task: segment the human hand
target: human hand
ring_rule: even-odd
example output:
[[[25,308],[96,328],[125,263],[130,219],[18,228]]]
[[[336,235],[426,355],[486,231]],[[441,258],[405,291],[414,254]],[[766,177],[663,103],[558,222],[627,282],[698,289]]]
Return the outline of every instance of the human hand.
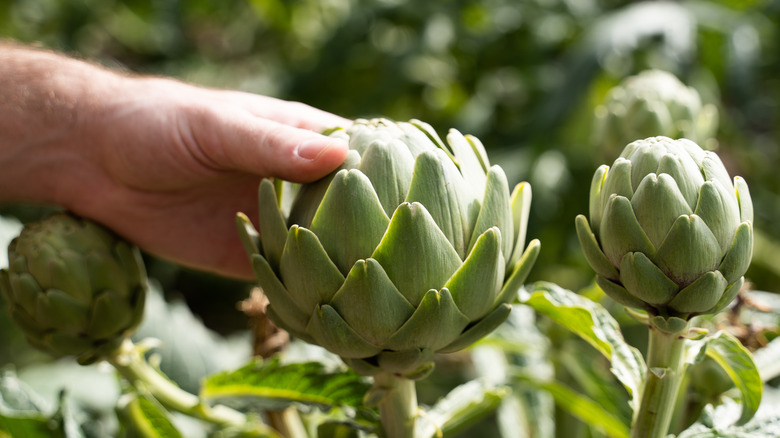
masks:
[[[13,175],[26,182],[22,200],[55,202],[81,215],[100,222],[151,253],[184,265],[225,275],[248,279],[253,276],[234,224],[235,213],[241,211],[257,218],[257,188],[262,177],[279,177],[290,181],[306,182],[322,177],[338,166],[346,156],[346,142],[315,133],[327,127],[349,125],[350,121],[305,105],[246,93],[205,89],[166,79],[127,77],[77,62],[84,74],[71,72],[67,80],[51,81],[46,85],[58,97],[47,105],[71,111],[67,121],[47,124],[38,130],[55,130],[57,135],[45,132],[25,134],[29,146],[24,154],[17,154],[16,162],[0,155],[0,165],[9,169],[4,180],[0,175],[0,188],[12,185]],[[22,156],[35,163],[18,165]],[[59,92],[60,82],[69,88]],[[82,75],[87,84],[78,82]]]
[[[257,189],[261,177],[276,177],[299,182],[308,182],[323,176],[338,166],[346,156],[346,142],[314,133],[327,127],[348,125],[350,121],[304,105],[251,94],[203,89],[167,80],[153,79],[129,79],[127,101],[112,102],[95,120],[90,121],[96,135],[84,136],[94,154],[94,174],[84,176],[84,190],[75,190],[69,207],[75,212],[100,221],[148,251],[187,265],[232,276],[251,278],[251,268],[237,234],[234,219],[236,212],[242,211],[257,218]]]

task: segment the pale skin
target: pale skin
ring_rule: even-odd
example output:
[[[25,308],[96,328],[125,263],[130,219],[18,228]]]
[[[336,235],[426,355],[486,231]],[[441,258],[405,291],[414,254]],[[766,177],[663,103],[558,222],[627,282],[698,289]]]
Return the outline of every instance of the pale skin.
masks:
[[[0,42],[0,201],[56,204],[100,222],[151,253],[183,265],[231,277],[251,279],[251,267],[239,239],[233,218],[238,211],[257,218],[257,186],[264,176],[302,182],[317,180],[339,166],[347,154],[346,142],[317,134],[324,128],[350,125],[349,120],[305,105],[252,94],[202,88],[169,79],[130,76],[50,52]]]

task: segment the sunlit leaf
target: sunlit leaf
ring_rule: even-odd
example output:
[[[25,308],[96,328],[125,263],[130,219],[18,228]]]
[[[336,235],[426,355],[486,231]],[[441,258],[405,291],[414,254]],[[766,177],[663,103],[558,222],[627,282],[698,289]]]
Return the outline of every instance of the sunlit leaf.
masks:
[[[182,434],[178,430],[172,423],[168,413],[161,405],[152,399],[142,396],[138,396],[134,394],[126,394],[123,399],[120,399],[121,406],[120,411],[120,418],[127,428],[134,431],[140,436],[144,438],[181,438]]]
[[[355,408],[363,408],[362,398],[370,386],[363,377],[352,371],[336,372],[327,370],[320,362],[309,362],[283,365],[277,359],[265,362],[252,362],[234,371],[222,373],[209,377],[202,385],[200,396],[208,401],[218,400],[223,404],[234,406],[249,406],[270,409],[283,409],[295,403],[327,408],[337,406],[347,406]]]
[[[438,436],[442,432],[446,437],[457,432],[483,418],[495,410],[503,398],[509,393],[509,389],[503,386],[490,385],[480,380],[473,380],[455,388],[416,421],[415,437],[422,438],[430,438]]]
[[[749,351],[733,336],[725,332],[718,332],[714,336],[706,338],[706,354],[718,363],[729,376],[741,393],[742,412],[738,421],[739,424],[744,424],[754,416],[761,401],[763,384],[757,368]]]
[[[616,320],[599,304],[552,283],[538,282],[525,288],[521,293],[521,302],[534,308],[537,312],[546,316],[569,330],[590,344],[610,361],[612,372],[630,393],[633,405],[637,407],[640,388],[644,379],[646,368],[640,352],[625,341]]]
[[[536,379],[525,379],[520,375],[518,379],[552,395],[558,406],[572,415],[578,418],[585,423],[603,430],[608,437],[617,438],[629,438],[629,427],[619,419],[604,409],[602,405],[587,397],[558,382],[542,382]]]

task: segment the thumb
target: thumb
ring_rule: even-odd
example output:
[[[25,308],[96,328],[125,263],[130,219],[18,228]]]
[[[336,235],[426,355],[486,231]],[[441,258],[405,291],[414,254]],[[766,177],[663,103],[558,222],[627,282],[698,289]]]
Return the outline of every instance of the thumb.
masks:
[[[222,122],[216,131],[206,137],[212,137],[215,143],[198,141],[199,146],[206,150],[200,151],[211,158],[218,166],[247,172],[262,177],[276,177],[295,182],[309,182],[323,177],[338,167],[344,160],[348,151],[348,143],[340,138],[325,136],[309,130],[298,128],[247,114],[240,117],[233,115],[226,119],[222,115]],[[202,130],[207,128],[201,124]]]

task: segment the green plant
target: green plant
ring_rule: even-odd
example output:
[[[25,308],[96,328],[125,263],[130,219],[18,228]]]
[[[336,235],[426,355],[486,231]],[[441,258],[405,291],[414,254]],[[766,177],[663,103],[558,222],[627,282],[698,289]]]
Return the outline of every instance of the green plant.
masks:
[[[0,289],[8,303],[10,315],[25,334],[30,343],[55,356],[77,356],[82,363],[89,363],[103,358],[119,347],[123,340],[129,336],[142,319],[147,288],[147,278],[139,250],[99,224],[61,212],[25,228],[8,246],[9,269],[0,271]]]

